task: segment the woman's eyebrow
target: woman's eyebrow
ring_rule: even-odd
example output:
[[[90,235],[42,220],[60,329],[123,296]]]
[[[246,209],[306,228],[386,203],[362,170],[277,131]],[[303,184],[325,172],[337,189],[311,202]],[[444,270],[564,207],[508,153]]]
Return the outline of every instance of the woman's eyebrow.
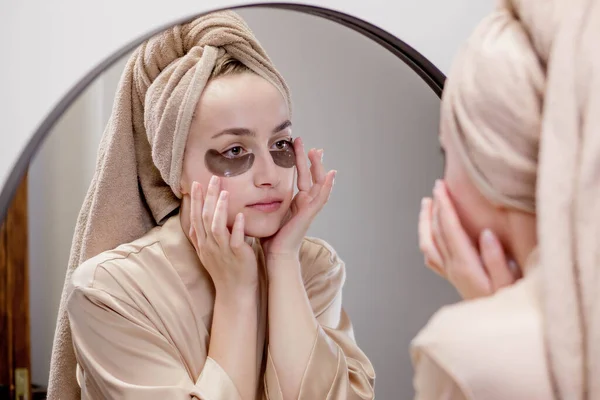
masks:
[[[290,120],[287,120],[277,126],[273,131],[273,134],[280,132],[289,127],[291,127],[292,124]]]
[[[254,132],[246,128],[230,128],[222,131],[212,136],[212,139],[225,135],[244,136],[255,136]],[[280,124],[273,130],[273,134],[280,132],[287,128],[291,126],[292,124],[290,120],[287,120]]]
[[[213,136],[212,135],[212,139],[225,135],[246,136],[255,136],[254,132],[248,129],[244,128],[229,128],[218,133]]]

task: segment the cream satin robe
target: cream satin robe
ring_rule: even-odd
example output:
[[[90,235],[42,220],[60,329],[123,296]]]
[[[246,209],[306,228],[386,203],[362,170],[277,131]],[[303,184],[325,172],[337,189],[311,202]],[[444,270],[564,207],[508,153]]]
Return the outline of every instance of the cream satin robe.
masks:
[[[77,375],[84,399],[171,399],[233,400],[241,398],[232,381],[214,360],[207,357],[215,292],[210,276],[200,264],[194,249],[183,232],[179,217],[175,214],[161,227],[155,228],[138,240],[101,254],[87,261],[74,272],[72,283],[74,287],[68,302],[68,311],[78,365]],[[300,258],[306,290],[320,326],[315,336],[315,343],[302,383],[300,399],[373,399],[374,372],[371,363],[355,342],[351,322],[342,308],[342,288],[345,277],[345,267],[332,248],[321,240],[306,238],[301,249]],[[262,297],[259,302],[258,354],[266,353],[264,360],[258,360],[262,376],[257,398],[282,400],[276,372],[266,344],[267,328],[267,312],[266,281],[262,273],[261,289]],[[260,270],[265,271],[264,257],[259,246],[253,245],[258,257]]]
[[[492,296],[447,306],[438,311],[412,342],[411,351],[415,371],[414,384],[417,400],[545,400],[553,398],[550,379],[545,359],[541,304],[537,293],[540,277],[536,250],[529,258],[524,278],[511,286],[500,290]]]

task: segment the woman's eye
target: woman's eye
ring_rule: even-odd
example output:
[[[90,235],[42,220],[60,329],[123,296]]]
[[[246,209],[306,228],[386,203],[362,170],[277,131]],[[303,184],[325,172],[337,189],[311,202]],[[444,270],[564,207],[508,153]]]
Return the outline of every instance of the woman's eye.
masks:
[[[235,146],[226,151],[222,153],[225,157],[231,158],[235,158],[240,156],[242,155],[244,150],[243,149],[241,146]]]
[[[281,141],[277,141],[274,145],[277,150],[287,150],[290,146],[291,148],[292,144],[290,140],[279,140]]]

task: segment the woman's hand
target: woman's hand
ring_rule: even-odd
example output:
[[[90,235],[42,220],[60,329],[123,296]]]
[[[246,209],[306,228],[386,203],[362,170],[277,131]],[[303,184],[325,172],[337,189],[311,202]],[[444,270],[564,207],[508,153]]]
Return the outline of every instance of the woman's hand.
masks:
[[[244,241],[244,216],[240,212],[236,217],[231,233],[227,226],[228,198],[229,192],[220,190],[220,179],[214,175],[210,181],[205,199],[203,201],[203,193],[201,185],[197,182],[193,183],[192,189],[190,238],[203,265],[210,274],[218,294],[230,294],[239,295],[245,293],[255,293],[258,287],[258,273],[256,256],[251,246]]]
[[[507,262],[505,254],[501,244],[495,235],[489,230],[484,230],[479,239],[479,252],[472,242],[462,226],[443,182],[438,180],[434,189],[434,199],[424,198],[422,202],[419,220],[419,236],[420,248],[425,258],[426,265],[437,273],[450,281],[464,299],[471,299],[491,295],[501,288],[510,285],[520,278],[520,271],[513,262]]]
[[[327,202],[333,187],[336,171],[330,171],[326,173],[322,162],[323,150],[311,149],[308,154],[311,164],[309,168],[303,144],[299,137],[294,142],[294,148],[296,155],[296,164],[298,173],[297,186],[299,191],[293,199],[287,216],[282,226],[276,234],[271,237],[262,240],[262,244],[267,260],[279,259],[286,260],[297,260],[301,244],[313,220]]]

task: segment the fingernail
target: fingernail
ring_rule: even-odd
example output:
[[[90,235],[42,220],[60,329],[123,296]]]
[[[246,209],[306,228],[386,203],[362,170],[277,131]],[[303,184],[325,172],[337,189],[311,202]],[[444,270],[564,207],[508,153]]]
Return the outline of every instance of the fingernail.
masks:
[[[491,230],[487,229],[485,229],[482,233],[482,239],[485,246],[486,244],[486,246],[494,244],[495,239],[494,236],[494,235]]]
[[[226,191],[221,191],[220,196],[222,199],[223,200],[227,200],[228,196],[228,192]]]
[[[318,150],[318,152],[320,157],[321,163],[323,160],[324,154],[324,150],[322,149]]]
[[[510,271],[514,274],[518,273],[520,268],[519,267],[516,262],[512,259],[511,258],[508,262],[508,267]]]
[[[427,199],[425,198],[424,197],[421,201],[421,208],[424,208],[425,207],[427,203]]]
[[[218,182],[218,177],[215,175],[214,174],[211,178],[211,179],[209,184],[214,185],[216,185]]]
[[[334,170],[333,173],[333,177],[332,184],[336,183],[335,182],[335,179],[337,174],[337,170]]]

